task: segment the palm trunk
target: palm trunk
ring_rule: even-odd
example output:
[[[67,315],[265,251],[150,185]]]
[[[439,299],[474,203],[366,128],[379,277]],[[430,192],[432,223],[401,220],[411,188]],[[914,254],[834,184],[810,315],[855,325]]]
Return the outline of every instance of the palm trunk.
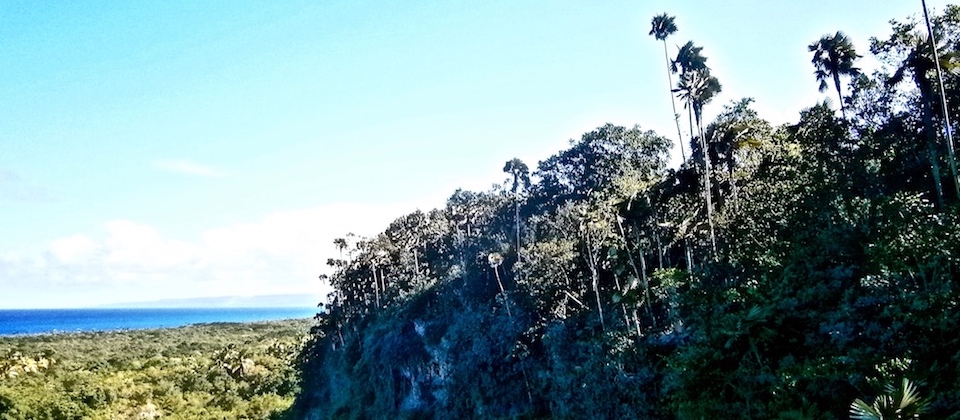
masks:
[[[711,244],[711,249],[715,261],[717,257],[717,251],[713,218],[712,190],[711,179],[711,167],[710,158],[702,126],[702,111],[698,110],[696,114],[697,124],[700,137],[700,141],[704,162],[705,171],[704,178],[704,192],[707,209],[707,215]]]
[[[628,243],[624,228],[618,215],[617,220],[617,225],[619,229],[624,248],[627,252],[628,257],[628,261],[637,278],[642,280],[647,304],[645,307],[648,315],[651,319],[653,327],[656,327],[656,323],[651,311],[650,308],[651,303],[650,298],[650,288],[648,280],[646,276],[646,270],[645,261],[642,254],[640,256],[640,262],[643,267],[642,271],[638,269],[632,252]],[[625,293],[624,289],[621,293]]]
[[[512,318],[512,316],[506,294],[505,293],[505,289],[500,279],[497,266],[493,266],[494,270],[496,279],[501,292],[501,295],[504,301],[504,305],[509,318]]]
[[[521,248],[520,231],[519,208],[519,196],[518,192],[515,192],[515,213],[516,235],[516,244],[517,262],[520,263],[521,261]]]
[[[946,140],[951,171],[957,199],[960,200],[960,176],[958,176],[958,171],[956,161],[948,108],[938,51],[936,47],[936,40],[930,22],[925,0],[922,0],[925,21],[932,50],[933,50],[936,72],[940,89],[941,104],[944,115],[944,121]]]
[[[735,214],[739,214],[739,208],[738,187],[736,182],[735,171],[735,163],[732,159],[735,159],[731,152],[731,165],[729,171],[729,175],[732,188],[733,192],[733,198],[734,210]]]
[[[944,206],[944,200],[938,160],[938,154],[935,147],[934,132],[932,117],[932,108],[929,101],[930,97],[929,93],[921,91],[921,99],[923,102],[923,115],[931,168],[936,192],[938,205],[942,209]]]
[[[647,278],[646,271],[647,271],[646,262],[642,255],[641,256],[640,260],[641,264],[641,268],[642,280],[644,285],[645,299],[647,303],[645,306],[647,314],[650,318],[652,327],[657,329],[657,324],[656,319],[651,309],[653,303],[649,284],[649,279]]]
[[[605,331],[605,325],[602,306],[599,293],[599,277],[597,269],[595,263],[590,265],[592,284],[595,292],[595,296],[598,310],[598,315],[601,325],[602,330]]]
[[[692,105],[688,104],[688,122],[691,145],[692,148],[694,135],[693,114]],[[691,159],[693,159],[693,156],[691,156]]]
[[[673,86],[672,77],[672,72],[670,68],[670,61],[667,49],[666,39],[664,37],[663,43],[665,60],[667,64],[668,84],[668,88],[671,93],[670,95],[673,114],[678,134],[678,141],[680,145],[682,158],[685,163],[686,159],[683,143],[683,139],[679,122],[680,114],[677,113],[674,96],[672,93]]]
[[[385,281],[382,266],[379,270],[379,275],[381,287],[381,290],[384,296],[383,295],[384,300],[387,300],[386,285]]]
[[[375,299],[378,311],[381,308],[380,297],[379,283],[376,274],[376,270],[374,270],[373,281],[375,292]]]
[[[847,119],[845,112],[845,108],[842,95],[840,82],[839,77],[839,73],[834,70],[833,76],[835,87],[838,93],[839,102],[842,116],[845,122]]]
[[[599,279],[598,266],[599,264],[597,252],[593,248],[588,237],[586,242],[587,260],[591,275],[591,280],[595,295],[599,319],[600,321],[602,330],[605,331],[605,324],[600,296],[599,293]]]

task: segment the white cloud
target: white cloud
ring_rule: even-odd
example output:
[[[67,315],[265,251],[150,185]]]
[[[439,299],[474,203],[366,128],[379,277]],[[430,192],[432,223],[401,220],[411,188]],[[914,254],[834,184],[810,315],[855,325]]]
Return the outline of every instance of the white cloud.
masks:
[[[222,177],[226,175],[224,172],[205,165],[186,160],[157,160],[153,162],[153,167],[161,170],[183,174],[207,177]]]
[[[186,238],[174,238],[156,226],[129,220],[106,221],[99,235],[70,235],[51,241],[43,255],[24,255],[12,252],[0,253],[0,287],[6,291],[0,297],[0,307],[28,307],[86,306],[108,303],[208,296],[286,294],[325,295],[328,289],[317,277],[329,270],[325,263],[327,259],[339,255],[331,241],[350,232],[363,236],[369,236],[383,230],[390,221],[417,207],[408,203],[383,206],[348,204],[337,204],[308,209],[272,212],[252,222],[208,228]],[[42,296],[30,291],[44,290]]]
[[[181,267],[196,266],[202,259],[202,251],[198,246],[182,241],[162,239],[160,233],[152,227],[125,220],[119,220],[106,223],[105,228],[108,233],[105,243],[108,252],[103,262],[112,267],[132,267],[145,271],[161,270]]]
[[[98,246],[94,241],[83,235],[73,235],[55,240],[50,244],[49,249],[52,255],[60,262],[66,264],[74,264],[84,261],[88,258],[97,250]]]

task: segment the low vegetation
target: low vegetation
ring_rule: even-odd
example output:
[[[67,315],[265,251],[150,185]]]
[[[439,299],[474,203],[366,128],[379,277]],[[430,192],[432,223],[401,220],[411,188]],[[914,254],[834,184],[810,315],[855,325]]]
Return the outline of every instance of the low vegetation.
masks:
[[[169,329],[0,337],[0,419],[204,419],[258,419],[277,418],[289,407],[299,390],[299,382],[294,360],[313,321],[309,319],[256,323],[223,323],[205,324]]]

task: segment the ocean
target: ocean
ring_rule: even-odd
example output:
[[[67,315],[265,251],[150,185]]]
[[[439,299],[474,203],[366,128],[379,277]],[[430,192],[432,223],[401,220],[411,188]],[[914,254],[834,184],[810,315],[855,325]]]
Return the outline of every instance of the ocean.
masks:
[[[312,317],[317,313],[317,308],[291,308],[182,308],[160,309],[155,308],[141,309],[41,309],[19,310],[0,310],[0,336],[91,331],[107,331],[177,327],[200,323],[229,322],[249,322]]]

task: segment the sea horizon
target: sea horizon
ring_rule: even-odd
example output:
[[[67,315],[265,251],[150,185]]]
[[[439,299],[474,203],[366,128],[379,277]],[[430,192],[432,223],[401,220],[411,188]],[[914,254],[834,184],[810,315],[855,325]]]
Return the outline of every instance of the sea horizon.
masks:
[[[0,336],[34,335],[87,332],[101,332],[163,328],[173,328],[196,324],[272,321],[286,319],[311,318],[319,312],[319,308],[315,307],[174,307],[162,308],[152,307],[130,308],[104,307],[72,308],[0,309]]]

